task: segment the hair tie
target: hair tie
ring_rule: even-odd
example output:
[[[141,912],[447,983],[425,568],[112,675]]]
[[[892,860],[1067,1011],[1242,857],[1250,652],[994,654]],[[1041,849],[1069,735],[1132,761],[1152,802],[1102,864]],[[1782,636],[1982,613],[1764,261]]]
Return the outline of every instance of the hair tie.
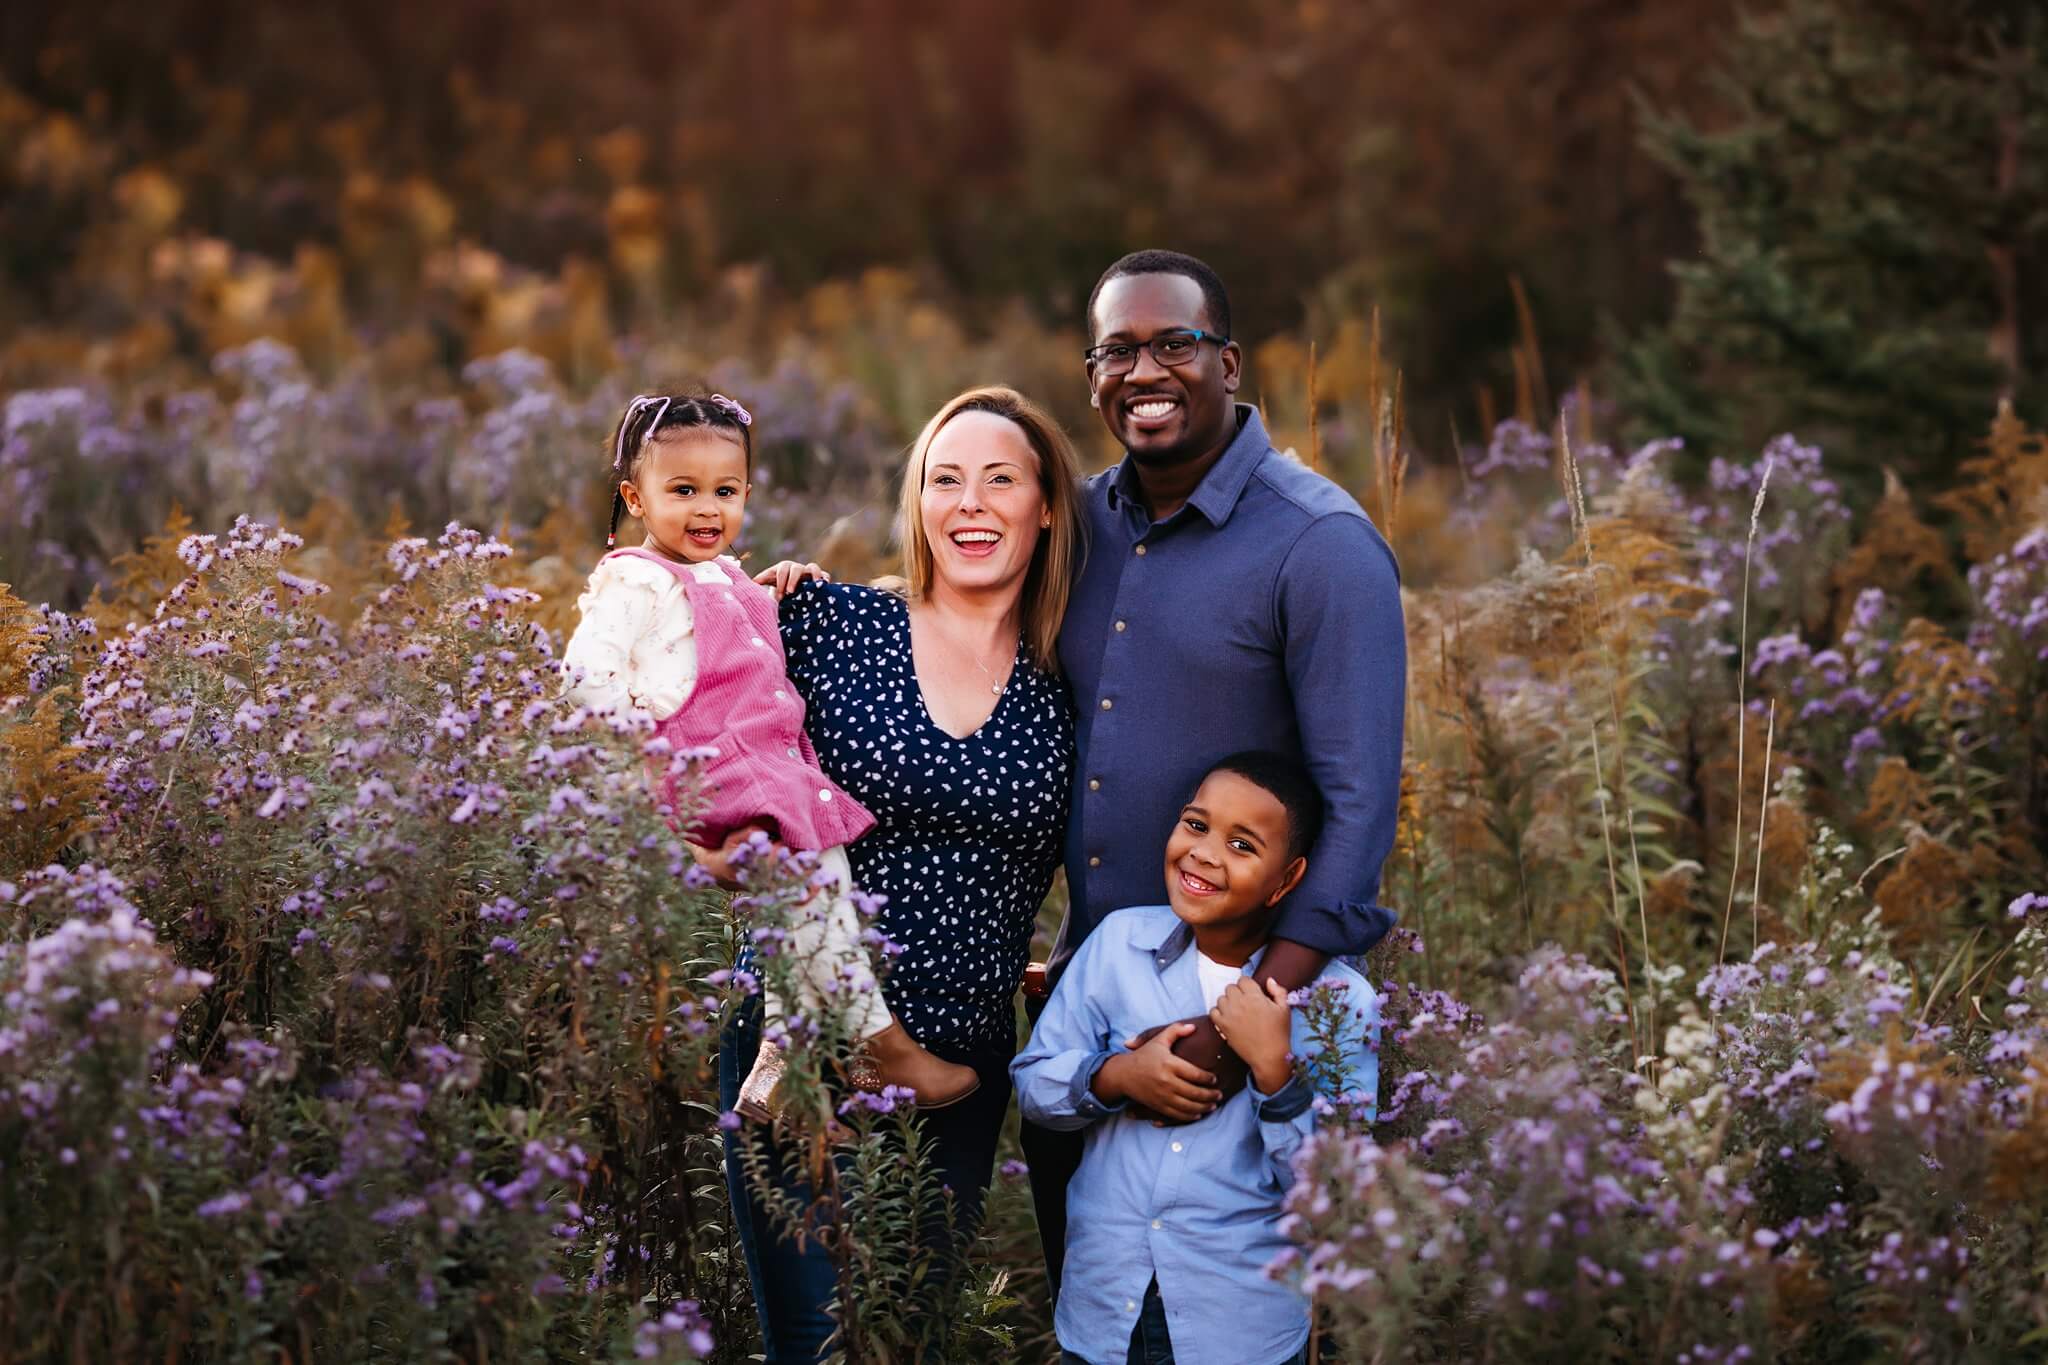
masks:
[[[656,395],[639,395],[633,399],[621,421],[615,447],[614,471],[623,473],[627,458],[626,445],[627,433],[640,413],[650,407],[658,407],[654,417],[645,430],[652,431],[658,424],[672,402],[672,398]]]
[[[736,400],[719,393],[713,393],[709,397],[708,401],[728,412],[743,426],[750,427],[753,419],[747,409]]]

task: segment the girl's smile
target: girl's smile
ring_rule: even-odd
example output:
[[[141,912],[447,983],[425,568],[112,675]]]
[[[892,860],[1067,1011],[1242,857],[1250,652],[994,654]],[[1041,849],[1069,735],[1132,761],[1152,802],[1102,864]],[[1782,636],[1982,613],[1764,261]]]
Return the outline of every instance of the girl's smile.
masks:
[[[739,442],[717,429],[695,428],[662,432],[646,446],[636,478],[620,487],[628,510],[644,523],[647,547],[671,559],[692,563],[708,562],[729,548],[741,531],[749,485],[746,451]]]

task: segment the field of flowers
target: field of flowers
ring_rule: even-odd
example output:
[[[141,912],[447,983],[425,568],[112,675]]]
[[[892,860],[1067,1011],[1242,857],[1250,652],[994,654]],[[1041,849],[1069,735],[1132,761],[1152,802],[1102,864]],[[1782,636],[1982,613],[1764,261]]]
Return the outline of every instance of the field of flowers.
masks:
[[[410,399],[364,370],[319,381],[282,342],[227,349],[199,387],[145,392],[90,378],[7,397],[4,661],[0,756],[10,808],[0,846],[0,1150],[8,1244],[0,1263],[0,1353],[15,1357],[744,1358],[753,1326],[717,1169],[711,1063],[739,934],[775,937],[805,870],[762,858],[747,919],[695,871],[644,795],[647,763],[686,762],[564,710],[550,672],[602,513],[593,450],[616,393],[568,388],[529,351],[475,361],[449,392]],[[1392,440],[1374,357],[1355,335],[1322,359],[1317,402],[1285,393],[1289,348],[1261,353],[1274,421],[1372,508],[1407,565],[1413,700],[1401,830],[1386,889],[1404,924],[1371,964],[1389,994],[1377,1123],[1338,1092],[1292,1196],[1296,1275],[1319,1303],[1324,1359],[2015,1359],[2048,1340],[2048,1107],[2038,1087],[2048,1031],[2048,444],[2002,412],[1954,488],[1923,499],[1900,487],[1853,515],[1820,452],[1789,438],[1686,484],[1672,446],[1611,450],[1582,398],[1549,430],[1510,420],[1450,469],[1410,463]],[[926,1230],[945,1201],[899,1153],[915,1132],[884,1107],[856,1110],[853,1156],[823,1162],[820,1204],[785,1212],[833,1238],[853,1358],[944,1358],[1046,1341],[1027,1207],[1010,1175],[968,1275],[935,1276]],[[918,308],[885,277],[841,291],[843,338],[722,379],[757,406],[769,445],[751,552],[816,551],[855,576],[887,566],[881,501],[904,424],[847,359]],[[802,1087],[814,1132],[832,1103],[815,1078],[844,1035],[817,1020]],[[952,377],[925,375],[892,391],[910,415]],[[938,1308],[945,1339],[916,1338],[914,1304]],[[224,516],[236,505],[291,517],[296,531]]]
[[[645,794],[647,769],[691,761],[565,708],[551,672],[606,513],[602,432],[632,390],[700,375],[754,408],[762,460],[743,547],[758,563],[801,552],[854,579],[889,570],[887,508],[902,444],[944,396],[998,378],[1044,398],[1098,460],[1109,458],[1076,371],[1080,337],[1021,308],[988,312],[895,269],[788,293],[756,269],[695,264],[680,303],[655,288],[674,263],[628,144],[598,149],[612,185],[592,258],[523,266],[465,239],[432,182],[379,179],[339,124],[341,244],[276,259],[182,227],[186,195],[283,213],[227,152],[94,178],[117,157],[76,123],[0,99],[12,173],[42,177],[13,222],[92,223],[66,287],[80,326],[11,329],[0,369],[0,1139],[0,1359],[744,1359],[758,1345],[718,1163],[716,1026],[755,983],[730,971],[743,934],[772,947],[798,908],[807,867],[761,849],[738,900],[696,871]],[[1276,1269],[1315,1295],[1322,1360],[2007,1360],[2048,1354],[2048,441],[2003,407],[1944,484],[1851,495],[1858,472],[1789,434],[1742,458],[1616,443],[1617,416],[1583,390],[1552,407],[1532,342],[1516,358],[1516,414],[1475,443],[1411,447],[1376,327],[1363,317],[1253,347],[1248,390],[1284,443],[1358,493],[1403,560],[1410,638],[1409,759],[1384,895],[1403,925],[1367,964],[1388,997],[1377,1105],[1326,1076],[1327,1118],[1289,1201],[1297,1253]],[[794,1088],[816,1202],[781,1212],[834,1251],[845,1352],[858,1361],[1042,1355],[1050,1318],[1019,1169],[1009,1164],[969,1267],[948,1274],[931,1235],[949,1216],[905,1115],[883,1100],[840,1113],[854,1140],[829,1161],[827,1069],[846,1032],[831,1016],[802,1021]]]

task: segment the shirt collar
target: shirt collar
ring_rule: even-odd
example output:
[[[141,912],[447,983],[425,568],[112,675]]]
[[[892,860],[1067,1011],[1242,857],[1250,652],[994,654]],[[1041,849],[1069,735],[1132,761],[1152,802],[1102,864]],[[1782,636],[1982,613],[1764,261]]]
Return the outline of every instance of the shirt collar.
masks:
[[[1246,404],[1235,404],[1235,411],[1239,426],[1238,433],[1189,498],[1188,504],[1202,514],[1212,525],[1220,527],[1228,519],[1256,467],[1273,446],[1256,408]],[[1126,502],[1142,509],[1144,505],[1133,459],[1127,453],[1109,484],[1109,506],[1114,510]]]
[[[1156,970],[1163,973],[1194,945],[1192,927],[1175,916],[1161,917],[1133,929],[1129,940],[1130,946],[1151,956]],[[1248,961],[1247,966],[1255,968],[1265,950],[1262,946]]]

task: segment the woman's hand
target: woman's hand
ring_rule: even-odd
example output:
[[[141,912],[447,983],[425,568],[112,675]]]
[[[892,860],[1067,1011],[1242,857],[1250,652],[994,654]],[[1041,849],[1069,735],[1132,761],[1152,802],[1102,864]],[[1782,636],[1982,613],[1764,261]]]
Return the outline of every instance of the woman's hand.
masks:
[[[1126,1044],[1134,1049],[1111,1057],[1097,1070],[1091,1089],[1107,1105],[1127,1101],[1172,1122],[1192,1122],[1207,1116],[1221,1101],[1221,1092],[1213,1088],[1216,1078],[1210,1073],[1172,1054],[1172,1044],[1196,1026],[1182,1021],[1163,1028],[1140,1047],[1135,1039]]]
[[[694,862],[705,869],[720,886],[728,890],[740,890],[738,876],[732,860],[734,851],[755,832],[765,830],[765,826],[749,823],[734,828],[716,850],[685,841]]]
[[[1276,1093],[1291,1077],[1291,1011],[1287,989],[1270,980],[1262,982],[1246,976],[1229,985],[1210,1012],[1210,1019],[1226,1042],[1249,1066],[1254,1084],[1267,1096]]]
[[[807,578],[830,583],[831,575],[818,564],[783,560],[753,576],[755,582],[772,590],[778,602]]]

